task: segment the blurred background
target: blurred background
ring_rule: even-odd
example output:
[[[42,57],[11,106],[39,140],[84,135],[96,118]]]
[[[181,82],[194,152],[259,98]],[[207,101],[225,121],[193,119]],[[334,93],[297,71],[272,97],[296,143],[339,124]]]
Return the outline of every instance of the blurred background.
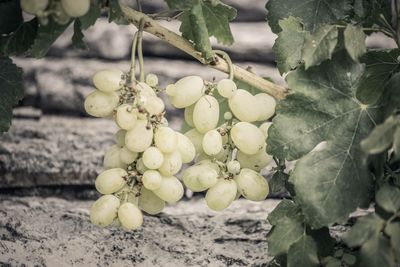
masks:
[[[24,70],[26,90],[24,101],[14,110],[14,117],[10,131],[0,136],[0,266],[36,265],[41,266],[253,266],[265,266],[268,259],[265,238],[269,226],[265,221],[267,214],[276,204],[278,200],[269,200],[262,203],[254,203],[242,200],[236,202],[225,212],[219,214],[209,211],[201,200],[190,200],[169,208],[159,216],[146,217],[143,229],[132,234],[116,229],[99,229],[88,222],[88,210],[93,200],[98,196],[94,189],[94,181],[102,166],[102,159],[106,148],[114,143],[113,135],[117,129],[112,120],[89,118],[83,108],[84,97],[93,89],[91,78],[96,71],[114,67],[128,72],[130,64],[131,39],[136,27],[109,24],[106,18],[102,18],[84,34],[89,50],[77,50],[72,48],[71,39],[73,32],[71,28],[58,39],[44,59],[14,58],[14,62]],[[276,37],[270,30],[265,20],[265,1],[227,0],[223,1],[237,8],[238,16],[230,26],[236,41],[231,47],[222,47],[214,42],[215,48],[226,50],[236,64],[250,68],[257,74],[272,78],[277,84],[286,85],[275,66],[272,47]],[[206,79],[221,78],[227,76],[201,64],[153,36],[144,34],[145,71],[157,74],[162,87],[188,75],[199,75]],[[182,112],[167,105],[167,113],[172,128],[179,129],[182,123]],[[167,8],[162,0],[143,1],[143,12],[154,13]],[[381,36],[373,36],[368,39],[368,47],[393,47],[393,43]],[[178,33],[179,22],[174,21],[166,22],[162,21],[163,25]]]

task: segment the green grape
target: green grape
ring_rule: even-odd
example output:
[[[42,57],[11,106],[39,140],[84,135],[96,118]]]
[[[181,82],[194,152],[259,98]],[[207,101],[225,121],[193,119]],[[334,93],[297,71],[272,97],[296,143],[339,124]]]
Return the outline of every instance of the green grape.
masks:
[[[21,9],[25,12],[33,15],[37,15],[40,11],[44,11],[47,7],[49,3],[49,0],[22,0],[20,1]]]
[[[228,99],[233,97],[235,95],[237,88],[237,87],[234,81],[230,79],[223,79],[218,82],[217,87],[218,93],[223,97],[228,98]]]
[[[268,165],[272,160],[272,156],[268,155],[266,152],[265,145],[264,148],[255,154],[251,155],[246,154],[239,150],[237,153],[237,159],[240,163],[242,168],[248,168],[256,171],[260,171]]]
[[[184,189],[180,181],[174,176],[164,176],[166,177],[162,177],[161,187],[153,191],[158,197],[165,201],[169,203],[175,203],[181,199],[183,197]]]
[[[186,107],[184,111],[184,117],[185,121],[189,126],[194,127],[193,118],[193,113],[195,105],[194,103],[193,105]]]
[[[113,145],[107,149],[105,155],[104,154],[103,165],[104,169],[121,168],[125,169],[127,167],[126,163],[125,163],[121,160],[120,155],[121,147],[120,147],[117,145]]]
[[[124,187],[126,183],[125,177],[129,174],[123,169],[119,168],[115,168],[104,171],[98,175],[95,182],[95,186],[97,190],[98,191],[103,194],[110,194],[114,193],[118,191]]]
[[[183,176],[183,182],[191,191],[196,192],[200,192],[208,189],[216,184],[218,180],[219,169],[217,165],[208,160],[204,160],[195,165],[188,168],[184,171]]]
[[[132,105],[127,104],[123,104],[117,108],[116,115],[115,119],[117,124],[121,129],[128,130],[132,129],[134,127],[137,120],[137,110],[132,107]]]
[[[248,122],[252,122],[257,121],[260,115],[259,106],[260,105],[256,104],[257,99],[252,95],[248,92],[242,89],[238,89],[233,97],[228,100],[229,107],[235,116],[237,118],[242,121]]]
[[[263,121],[267,120],[272,117],[275,113],[276,101],[273,97],[267,94],[263,93],[258,93],[260,94],[255,95],[256,101],[258,102],[259,114],[258,121]]]
[[[135,165],[137,171],[141,174],[145,174],[143,173],[149,169],[144,165],[143,160],[141,157],[138,161],[137,159],[136,165],[136,167]]]
[[[259,128],[263,133],[265,137],[266,140],[268,137],[268,131],[270,127],[272,124],[272,122],[266,122],[262,123],[259,127]]]
[[[106,117],[112,114],[113,110],[118,106],[119,102],[119,96],[115,92],[107,93],[102,92],[97,90],[95,90],[87,96],[84,103],[84,107],[87,113],[92,116],[97,117]]]
[[[209,208],[216,211],[220,211],[225,209],[233,202],[236,197],[237,193],[237,186],[235,180],[229,180],[221,178],[216,184],[207,191],[205,198],[207,204]]]
[[[160,114],[164,111],[165,107],[165,105],[162,99],[158,97],[147,97],[146,101],[144,103],[144,107],[149,114],[152,115],[156,115]]]
[[[164,160],[162,164],[158,170],[164,176],[170,176],[174,175],[179,172],[182,166],[182,160],[179,152],[178,151],[174,151],[174,152],[168,154],[164,154]]]
[[[204,135],[202,143],[203,150],[205,154],[212,156],[214,156],[220,153],[222,149],[223,144],[222,143],[222,138],[220,134],[217,130],[210,130]]]
[[[171,153],[177,150],[178,137],[177,136],[176,132],[172,129],[168,127],[159,127],[155,132],[154,137],[154,141],[157,148],[164,153]]]
[[[130,150],[134,152],[142,152],[146,150],[152,144],[153,138],[153,133],[152,126],[148,124],[149,123],[145,120],[137,120],[134,127],[131,130],[127,131],[125,138],[125,146]]]
[[[201,98],[204,93],[205,89],[204,82],[202,78],[198,76],[189,76],[181,79],[175,83],[175,87],[173,91],[173,95],[171,101],[172,104],[177,108],[184,108],[189,106],[193,104]]]
[[[240,161],[232,160],[234,161],[230,161],[226,164],[227,166],[227,168],[228,172],[235,175],[239,173],[241,168],[241,166],[239,162]]]
[[[190,130],[184,134],[185,136],[189,138],[189,139],[192,143],[194,146],[197,153],[201,153],[203,152],[202,143],[203,138],[203,134],[199,133],[196,129],[192,129]]]
[[[151,97],[155,97],[157,96],[154,90],[147,84],[143,82],[139,82],[139,83],[135,85],[135,88],[139,93],[142,97],[146,98]]]
[[[53,7],[53,11],[52,16],[55,21],[59,24],[64,25],[68,23],[70,21],[71,17],[66,13],[62,7],[61,2],[53,2],[52,9]]]
[[[232,113],[228,111],[224,113],[224,119],[227,120],[231,120],[233,117]]]
[[[123,72],[117,69],[105,69],[107,70],[102,70],[96,73],[93,77],[93,82],[96,88],[101,91],[107,93],[113,92],[118,90],[121,89],[122,80]]]
[[[152,190],[152,191],[157,189],[160,188],[162,180],[162,176],[161,175],[158,171],[154,170],[148,170],[143,173],[142,181],[144,186],[144,187],[148,189],[148,190]]]
[[[112,195],[104,195],[94,202],[90,210],[90,219],[93,224],[103,227],[107,226],[113,223],[114,220],[117,216],[117,212],[120,205],[120,200],[116,197]]]
[[[176,91],[176,88],[174,84],[170,84],[166,87],[166,91],[165,89],[167,95],[171,97],[175,95]]]
[[[159,213],[164,209],[165,205],[165,201],[161,199],[155,194],[151,191],[146,189],[147,188],[141,188],[141,193],[139,197],[139,207],[144,211],[149,214],[154,215]]]
[[[267,196],[269,192],[269,187],[266,179],[257,172],[251,169],[243,168],[239,174],[235,176],[235,180],[237,184],[239,192],[247,199],[254,201],[260,201],[264,200]]]
[[[209,95],[205,95],[199,99],[194,108],[193,115],[193,122],[197,130],[201,133],[205,133],[211,130],[216,128],[219,120],[219,104],[215,97]]]
[[[126,131],[122,129],[120,129],[120,131],[119,129],[115,135],[115,138],[117,145],[121,147],[125,145],[125,139]]]
[[[178,142],[177,147],[182,159],[182,163],[188,163],[192,161],[195,158],[196,152],[195,148],[193,144],[188,137],[178,132],[176,132],[176,134],[178,138]]]
[[[153,74],[154,73],[150,73],[146,75],[146,79],[145,80],[148,85],[152,87],[156,87],[157,86],[159,81],[158,82],[158,78],[157,75]]]
[[[61,3],[63,8],[68,15],[72,17],[79,17],[84,15],[89,11],[90,5],[90,0],[61,0]]]
[[[128,230],[135,230],[139,228],[143,223],[143,217],[142,213],[139,208],[135,205],[129,202],[124,202],[118,209],[118,217],[119,221],[123,227],[124,228]]]
[[[199,165],[203,167],[203,172],[198,175],[198,180],[200,185],[208,189],[209,188],[215,185],[218,181],[218,172],[208,166],[203,165]]]
[[[265,138],[261,130],[254,125],[247,122],[239,122],[233,126],[230,132],[233,143],[237,146],[238,149],[245,153],[250,155],[255,154],[260,151],[263,147],[265,142]]]
[[[138,157],[138,153],[134,152],[131,151],[124,146],[119,151],[119,155],[121,162],[123,162],[125,164],[130,164],[134,162],[137,158]]]
[[[162,153],[158,148],[151,146],[145,150],[142,156],[143,164],[149,169],[157,169],[161,167],[161,166],[164,161],[164,157]]]

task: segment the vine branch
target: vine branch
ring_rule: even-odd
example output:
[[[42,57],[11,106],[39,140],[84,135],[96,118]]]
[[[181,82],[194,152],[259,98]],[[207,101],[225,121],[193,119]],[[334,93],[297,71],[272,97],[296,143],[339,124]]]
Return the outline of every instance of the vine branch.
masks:
[[[138,28],[142,19],[144,22],[144,26],[143,30],[155,36],[188,54],[203,64],[208,65],[213,68],[226,73],[230,73],[229,64],[220,56],[216,55],[214,61],[208,64],[202,56],[201,53],[194,48],[193,44],[177,34],[160,25],[159,23],[143,13],[133,9],[125,5],[121,5],[122,10],[126,18]],[[273,83],[247,70],[236,65],[232,65],[235,78],[245,82],[252,86],[253,86],[264,92],[269,94],[279,100],[284,99],[289,92],[288,89]]]

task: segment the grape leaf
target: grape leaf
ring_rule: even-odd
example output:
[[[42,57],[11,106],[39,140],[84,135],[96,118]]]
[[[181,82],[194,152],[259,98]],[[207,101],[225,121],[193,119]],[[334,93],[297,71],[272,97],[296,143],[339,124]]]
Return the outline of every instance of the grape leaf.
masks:
[[[13,64],[11,59],[7,57],[0,57],[0,115],[0,132],[4,132],[8,130],[11,124],[12,112],[12,107],[18,103],[23,97],[24,93],[22,78],[22,69]]]
[[[400,261],[400,223],[391,223],[387,225],[385,229],[385,233],[389,236],[390,236],[390,240],[391,246],[394,251],[398,262]]]
[[[302,57],[302,50],[306,33],[303,28],[303,26],[298,19],[293,17],[289,17],[278,22],[282,30],[282,31],[278,33],[278,37],[275,42],[273,48],[275,55],[278,69],[281,74],[285,73],[295,68],[300,64]]]
[[[130,23],[125,19],[125,18],[120,5],[119,0],[109,0],[109,10],[108,14],[109,22],[114,22],[117,24],[122,25],[126,25]]]
[[[56,40],[68,27],[71,24],[72,20],[68,23],[64,25],[59,24],[53,20],[49,20],[48,25],[40,25],[37,32],[37,35],[31,48],[31,53],[34,57],[39,58],[44,57],[47,53],[50,47]]]
[[[294,0],[268,0],[266,7],[268,10],[267,20],[273,32],[276,33],[280,32],[279,20],[292,16],[299,18],[305,27],[305,30],[313,32],[318,29],[321,25],[334,23],[345,18],[351,9],[351,5],[352,1],[348,0],[306,0],[302,1]]]
[[[91,26],[95,24],[96,20],[100,17],[101,13],[100,3],[96,0],[95,1],[91,1],[90,9],[89,10],[85,15],[78,18],[81,24],[81,29],[84,30],[88,29]]]
[[[338,31],[336,26],[324,25],[316,30],[314,33],[308,33],[306,36],[302,52],[302,58],[305,63],[305,68],[307,69],[312,66],[318,65],[326,59],[330,59],[338,41]]]
[[[397,49],[386,51],[371,51],[367,53],[361,58],[361,62],[365,64],[365,71],[361,78],[357,91],[357,97],[360,101],[364,103],[373,104],[377,102],[383,93],[385,87],[387,83],[391,77],[394,73],[399,71],[400,67],[399,62],[397,59],[400,54],[400,51]]]
[[[268,216],[268,220],[270,224],[275,226],[279,224],[281,220],[288,218],[295,218],[299,220],[301,220],[301,215],[300,210],[296,203],[292,201],[287,199],[283,199],[276,207]]]
[[[287,76],[287,82],[293,93],[279,103],[273,123],[269,131],[267,151],[271,155],[288,160],[298,160],[288,181],[294,185],[296,196],[296,200],[300,205],[307,220],[313,227],[318,228],[346,219],[349,214],[368,198],[367,192],[371,182],[366,170],[359,144],[375,126],[378,109],[361,105],[355,97],[355,88],[363,70],[362,65],[351,60],[344,51],[338,51],[331,60],[323,62],[320,66],[306,70],[299,68]],[[319,150],[311,152],[320,142],[324,142]]]
[[[84,37],[81,27],[81,23],[79,19],[76,19],[74,22],[74,33],[72,37],[72,43],[74,47],[74,48],[83,49],[87,49],[87,46],[83,39]]]
[[[0,1],[0,36],[3,34],[8,34],[17,30],[17,29],[23,22],[22,12],[20,6],[20,1],[18,0],[10,0],[4,1]]]
[[[376,201],[378,205],[388,212],[395,213],[400,209],[400,189],[397,188],[392,186],[386,185],[379,189],[379,190],[376,195]]]
[[[167,3],[170,9],[175,10],[183,11],[185,10],[189,10],[195,5],[198,3],[198,0],[165,0]]]
[[[358,26],[356,26],[349,24],[346,28],[344,32],[344,43],[345,47],[351,58],[355,61],[357,61],[362,55],[366,53],[367,50],[365,40],[366,40],[366,36],[362,28]]]
[[[288,252],[288,260],[287,266],[290,267],[306,266],[309,267],[319,266],[319,262],[317,252],[317,247],[315,242],[312,237],[307,235],[303,235],[300,239],[291,245]]]
[[[392,250],[390,248],[390,244],[389,240],[382,235],[376,234],[366,242],[361,248],[360,255],[361,261],[360,266],[367,267],[390,267],[394,266],[394,258],[392,254]]]
[[[380,232],[384,224],[384,222],[379,216],[374,213],[372,213],[358,219],[354,226],[343,236],[343,239],[348,246],[353,247],[357,247],[362,245],[375,234]]]
[[[38,26],[38,22],[36,18],[22,24],[18,27],[16,31],[8,35],[0,36],[0,55],[16,55],[21,54],[27,51],[31,46],[36,36]]]

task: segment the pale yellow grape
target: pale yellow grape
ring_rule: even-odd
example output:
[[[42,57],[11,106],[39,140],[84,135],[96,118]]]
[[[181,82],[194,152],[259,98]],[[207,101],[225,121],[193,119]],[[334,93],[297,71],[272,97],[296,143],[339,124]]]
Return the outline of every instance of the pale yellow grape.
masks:
[[[153,191],[158,197],[165,201],[169,203],[175,203],[181,199],[183,195],[184,191],[183,185],[181,183],[175,176],[163,176],[160,188],[157,189]]]
[[[137,171],[141,174],[145,174],[143,173],[149,169],[144,165],[142,158],[141,157],[138,161],[137,159],[136,165],[136,167],[135,165]]]
[[[220,161],[225,162],[227,160],[231,153],[230,148],[228,146],[224,146],[222,150],[216,155],[215,154],[214,158]]]
[[[206,96],[201,97],[195,105],[193,113],[193,122],[197,130],[201,133],[205,133],[209,131],[216,128],[219,120],[219,104],[215,97],[208,95],[204,95]]]
[[[239,150],[237,153],[237,159],[240,163],[242,168],[248,168],[256,171],[260,171],[264,168],[273,160],[272,156],[268,155],[265,150],[265,146],[264,148],[255,154],[251,155],[246,154],[242,152]]]
[[[147,188],[142,188],[141,191],[139,198],[139,207],[144,211],[149,214],[154,215],[159,213],[164,209],[165,205],[165,201],[161,199],[151,191],[146,189]]]
[[[134,189],[132,191],[131,185],[126,184],[122,189],[115,193],[115,195],[118,195],[123,196],[124,200],[126,195],[126,201],[129,202],[130,202],[136,205],[138,202],[137,192],[138,192],[136,187],[132,188]]]
[[[200,99],[200,98],[204,93],[205,88],[203,79],[198,76],[188,76],[176,81],[175,86],[174,93],[172,97],[171,102],[176,108],[184,108],[193,104]]]
[[[132,129],[134,127],[137,120],[137,110],[132,107],[132,105],[127,104],[123,104],[117,108],[116,115],[115,119],[117,124],[121,129],[128,130]]]
[[[120,205],[120,200],[116,197],[112,195],[104,195],[94,202],[90,210],[90,219],[93,224],[103,227],[107,226],[113,223],[114,220],[117,216],[117,212]]]
[[[119,103],[119,96],[115,92],[107,93],[102,92],[97,90],[95,90],[86,97],[85,100],[84,105],[86,112],[92,116],[97,117],[104,117],[109,116],[118,105]]]
[[[201,153],[203,152],[202,143],[203,138],[203,134],[199,133],[196,129],[192,129],[190,130],[184,134],[187,138],[188,137],[194,146],[197,153]]]
[[[203,150],[207,155],[214,156],[221,152],[223,144],[222,143],[222,138],[220,134],[217,130],[210,130],[204,135],[202,143]]]
[[[148,122],[145,120],[137,120],[134,127],[131,130],[127,131],[125,138],[125,146],[130,150],[134,152],[142,152],[146,150],[152,144],[153,138],[153,130],[151,125],[148,125]]]
[[[117,145],[113,145],[107,149],[105,155],[104,154],[103,165],[104,169],[119,168],[126,168],[127,165],[121,160],[120,155],[121,147]]]
[[[230,132],[233,143],[237,146],[238,149],[247,154],[255,154],[260,151],[263,147],[265,142],[265,138],[262,131],[259,128],[252,124],[247,122],[239,122],[233,126]]]
[[[62,6],[61,2],[53,2],[52,4],[52,8],[53,14],[52,12],[52,17],[56,23],[64,25],[67,24],[71,19],[71,18],[64,10]],[[39,13],[38,11],[38,16],[40,16]]]
[[[143,173],[142,181],[144,186],[144,187],[150,190],[154,190],[159,188],[161,186],[162,178],[161,174],[157,171],[153,170],[148,170]]]
[[[21,9],[27,13],[35,15],[39,12],[45,10],[49,3],[49,0],[22,0],[20,1]]]
[[[262,123],[259,127],[259,128],[263,133],[266,139],[268,138],[268,131],[272,124],[272,122],[266,122]]]
[[[212,159],[211,156],[208,155],[204,153],[200,153],[200,155],[199,153],[195,159],[195,163],[197,163],[204,160],[208,160]]]
[[[197,163],[197,165],[205,165],[213,169],[218,173],[220,172],[220,168],[217,163],[216,163],[209,159],[204,159],[206,160],[202,160]]]
[[[170,84],[166,87],[166,91],[165,89],[167,95],[171,97],[175,95],[176,91],[176,89],[175,84]]]
[[[169,125],[169,124],[168,120],[164,117],[163,117],[160,122],[160,126],[168,127]]]
[[[182,163],[188,163],[192,161],[195,158],[196,152],[195,148],[193,144],[188,137],[178,132],[176,132],[176,134],[178,138],[178,142],[177,147],[178,151],[180,154],[181,155]]]
[[[210,209],[217,211],[221,211],[227,208],[234,200],[237,194],[237,186],[235,180],[228,180],[220,178],[216,184],[207,191],[205,198],[207,204]]]
[[[147,168],[152,169],[158,169],[162,164],[164,160],[164,157],[162,153],[158,148],[151,146],[145,150],[142,156],[143,163]]]
[[[117,69],[105,69],[107,70],[102,70],[96,73],[93,77],[93,82],[96,88],[101,91],[108,93],[121,89],[121,87],[123,72]]]
[[[182,160],[179,152],[178,151],[174,151],[174,152],[168,154],[164,154],[164,160],[162,164],[158,169],[160,173],[164,176],[171,176],[177,173],[178,173],[182,166]]]
[[[159,81],[158,82],[158,78],[157,75],[153,74],[154,73],[149,73],[148,75],[147,73],[145,80],[148,85],[152,87],[156,87],[157,86]]]
[[[218,181],[218,172],[211,168],[211,167],[204,165],[199,165],[203,167],[203,172],[201,172],[198,176],[198,178],[199,184],[208,189],[209,188],[215,185]]]
[[[156,93],[155,92],[150,86],[143,82],[139,82],[139,83],[135,85],[135,89],[139,92],[140,95],[146,98],[149,97],[156,97]]]
[[[172,153],[172,152],[177,150],[178,137],[177,136],[176,132],[172,129],[168,127],[159,127],[155,132],[154,137],[154,141],[157,148],[164,153]]]
[[[125,139],[126,131],[122,129],[121,129],[117,131],[115,135],[115,138],[117,145],[121,147],[125,145]]]
[[[254,201],[260,201],[264,200],[267,196],[269,192],[269,187],[267,182],[265,178],[257,172],[251,169],[243,168],[239,174],[234,177],[238,187],[238,190],[241,194],[243,196],[247,199]]]
[[[234,96],[237,89],[237,87],[234,81],[230,79],[223,79],[218,82],[217,87],[218,93],[223,97],[227,98],[231,98]]]
[[[196,165],[194,165],[184,170],[183,174],[182,179],[186,187],[190,189],[191,191],[196,192],[200,192],[208,189],[208,187],[202,185],[199,180],[198,177],[200,173],[204,171],[204,166]]]
[[[232,113],[228,111],[224,113],[224,119],[227,120],[231,120],[233,117]]]
[[[90,0],[61,0],[61,3],[64,10],[69,16],[74,17],[79,17],[84,15],[89,11],[90,5]]]
[[[260,93],[253,96],[255,97],[258,104],[259,112],[259,116],[257,120],[259,121],[263,121],[267,120],[272,117],[275,113],[276,104],[276,100],[271,96],[265,93]]]
[[[193,105],[186,107],[184,111],[184,117],[185,121],[189,126],[194,127],[193,118],[193,113],[195,105],[194,103]]]
[[[240,161],[232,160],[234,161],[230,161],[226,164],[228,172],[235,175],[239,173],[241,168],[241,166],[239,162]]]
[[[136,160],[138,156],[138,153],[134,152],[131,151],[124,146],[120,149],[119,154],[121,162],[123,162],[125,164],[130,164]]]
[[[121,224],[125,229],[130,230],[135,230],[139,228],[143,223],[143,217],[142,213],[139,208],[135,205],[129,202],[122,203],[118,210],[118,219]]]
[[[242,89],[238,89],[233,97],[228,100],[229,107],[235,116],[237,118],[242,121],[248,122],[252,122],[257,121],[260,115],[259,106],[257,101],[255,97],[248,92]]]
[[[118,191],[124,187],[126,183],[125,177],[129,174],[123,169],[119,168],[115,168],[107,170],[106,170],[99,174],[96,179],[95,184],[96,190],[103,194],[110,194],[114,193]]]
[[[148,97],[144,103],[144,107],[146,110],[150,115],[157,115],[163,112],[165,108],[165,105],[162,99],[158,97]]]

